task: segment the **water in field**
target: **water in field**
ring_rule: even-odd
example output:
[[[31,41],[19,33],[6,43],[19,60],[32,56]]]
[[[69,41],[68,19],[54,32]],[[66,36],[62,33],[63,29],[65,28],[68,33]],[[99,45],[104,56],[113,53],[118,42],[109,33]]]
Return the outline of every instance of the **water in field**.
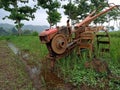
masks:
[[[28,63],[30,59],[29,56],[31,56],[27,53],[24,53],[23,55],[22,51],[19,50],[14,44],[9,42],[8,44],[9,48],[13,51],[13,53],[17,55],[19,58],[20,59],[17,59],[22,61],[23,64],[24,62],[25,68],[29,76],[32,81],[35,88],[38,89],[40,88],[40,85],[37,84],[40,84],[39,78],[38,77],[40,72],[40,68],[39,68],[35,66],[30,66]]]
[[[65,80],[60,79],[56,74],[55,72],[51,72],[50,68],[49,70],[48,67],[49,69],[48,63],[49,65],[49,61],[48,60],[44,60],[43,62],[39,63],[39,65],[33,63],[35,62],[31,62],[31,59],[33,59],[32,55],[29,52],[29,50],[24,50],[22,51],[17,48],[14,44],[9,42],[9,44],[8,42],[9,49],[10,47],[14,54],[15,54],[20,58],[18,59],[22,61],[23,64],[24,62],[25,68],[30,78],[31,79],[36,90],[71,90],[69,89],[73,87],[69,84],[65,84],[64,81]]]
[[[16,45],[13,45],[13,44],[9,42],[8,45],[10,49],[15,53],[13,54],[18,54],[19,50],[19,49],[14,46]]]

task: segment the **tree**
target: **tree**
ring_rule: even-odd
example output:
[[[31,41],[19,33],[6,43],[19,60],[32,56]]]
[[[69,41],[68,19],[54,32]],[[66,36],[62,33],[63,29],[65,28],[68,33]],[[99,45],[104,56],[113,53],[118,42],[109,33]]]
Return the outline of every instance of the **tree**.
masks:
[[[61,18],[61,14],[56,11],[58,10],[51,10],[53,11],[48,11],[47,14],[48,14],[48,18],[47,19],[50,25],[50,27],[57,24],[57,22],[59,22]]]
[[[66,14],[70,20],[71,19],[73,24],[75,23],[72,21],[76,21],[78,19],[77,15],[78,17],[78,9],[76,5],[75,7],[75,3],[74,5],[71,1],[66,5],[63,5],[64,10],[65,8],[64,14],[65,12],[65,16]]]
[[[72,4],[71,1],[71,0],[70,0],[68,4],[63,6],[63,7],[65,10],[64,14],[65,13],[67,15],[69,15],[70,19],[75,20],[75,19],[82,20],[92,12],[92,11],[97,10],[97,14],[98,13],[102,10],[104,9],[102,8],[104,8],[108,5],[108,1],[106,0],[96,0],[98,1],[94,0],[88,0],[90,1],[86,0],[73,0]],[[105,21],[107,19],[103,16],[102,16],[98,19],[96,19],[94,23],[101,23]],[[72,18],[73,17],[75,18]]]
[[[114,22],[118,22],[116,21],[120,19],[120,10],[119,12],[117,8],[113,10],[112,9],[109,13],[108,11],[107,17],[110,23],[111,20],[114,20]],[[113,26],[114,26],[114,25],[113,24]]]
[[[45,9],[46,9],[46,12],[48,15],[47,19],[50,25],[50,27],[57,24],[57,22],[59,22],[61,18],[61,14],[56,10],[60,7],[60,2],[59,4],[58,0],[38,0],[38,6],[40,6]]]
[[[15,21],[16,27],[18,30],[18,34],[21,35],[22,34],[22,30],[21,29],[24,24],[20,22],[23,20],[27,20],[28,22],[30,18],[33,19],[35,18],[33,13],[36,12],[36,7],[33,7],[33,8],[29,6],[28,7],[25,3],[28,3],[28,0],[24,1],[26,0],[0,0],[0,8],[2,8],[6,11],[10,12],[10,15],[9,16],[5,16],[3,19],[7,18],[12,20]],[[19,3],[25,4],[24,6],[19,6]]]
[[[86,0],[80,0],[78,6],[78,16],[81,21],[83,19],[91,12],[90,7],[90,6]]]
[[[97,0],[91,0],[91,2],[90,6],[91,10],[96,10],[96,13],[100,13],[105,7],[108,7],[108,0],[101,0],[95,1]],[[103,14],[103,15],[97,18],[92,22],[95,24],[103,24],[104,22],[108,22],[108,20],[106,16],[108,14]]]

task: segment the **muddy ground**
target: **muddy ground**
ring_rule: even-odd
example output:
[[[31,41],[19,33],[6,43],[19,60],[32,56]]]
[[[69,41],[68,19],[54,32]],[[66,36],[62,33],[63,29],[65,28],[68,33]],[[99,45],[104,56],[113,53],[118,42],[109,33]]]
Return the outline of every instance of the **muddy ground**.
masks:
[[[33,55],[27,54],[30,52],[28,51],[22,51],[19,55],[15,55],[12,50],[8,47],[8,42],[4,41],[0,41],[0,90],[101,90],[100,88],[94,87],[90,87],[85,84],[81,85],[79,89],[71,84],[72,83],[65,83],[61,78],[57,77],[55,73],[50,71],[51,70],[47,69],[49,67],[46,67],[49,62],[45,60],[42,60],[45,62],[39,62],[40,66],[39,66],[36,64],[33,65],[33,62],[31,65],[31,58],[33,59],[35,58],[31,56]],[[90,62],[86,62],[85,65],[86,68],[92,68],[98,72],[102,72],[107,71],[109,72],[107,64],[98,60],[94,60]],[[104,90],[109,90],[108,84],[106,84],[105,88],[101,89]],[[109,79],[111,78],[109,77],[108,77]],[[118,77],[117,79],[119,79]]]
[[[68,84],[64,84],[64,81],[59,78],[53,73],[45,69],[46,61],[44,64],[44,61],[41,69],[40,67],[40,71],[39,74],[37,74],[33,67],[33,65],[29,64],[29,62],[30,58],[26,57],[25,58],[26,54],[24,52],[19,55],[15,55],[15,54],[8,45],[8,42],[4,41],[0,41],[0,90],[71,90],[72,86]],[[41,77],[45,78],[43,79],[45,80],[41,80]],[[37,68],[39,67],[34,66]]]
[[[24,68],[25,67],[22,62],[18,59],[8,46],[6,41],[0,41],[0,90],[34,90],[33,86],[32,88],[32,83],[26,72]]]

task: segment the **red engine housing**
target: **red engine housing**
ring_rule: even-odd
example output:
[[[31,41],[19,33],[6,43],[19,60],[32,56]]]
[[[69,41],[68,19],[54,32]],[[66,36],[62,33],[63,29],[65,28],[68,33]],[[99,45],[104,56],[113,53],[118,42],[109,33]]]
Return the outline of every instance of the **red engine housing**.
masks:
[[[47,29],[43,31],[39,34],[39,37],[42,43],[46,43],[50,42],[50,41],[53,37],[58,31],[58,29],[56,28],[50,28],[52,29]]]

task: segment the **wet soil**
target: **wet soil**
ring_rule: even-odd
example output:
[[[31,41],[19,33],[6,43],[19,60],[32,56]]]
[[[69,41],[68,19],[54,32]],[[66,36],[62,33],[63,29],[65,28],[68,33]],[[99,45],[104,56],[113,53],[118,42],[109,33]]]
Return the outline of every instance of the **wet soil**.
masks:
[[[36,60],[41,62],[36,63],[34,62],[34,58],[35,56],[30,53],[29,50],[25,49],[24,50],[20,50],[17,48],[16,48],[14,44],[10,43],[8,43],[9,46],[13,51],[19,58],[25,66],[25,70],[26,70],[33,84],[33,88],[34,86],[36,90],[72,90],[73,86],[70,84],[69,83],[65,84],[64,80],[60,79],[56,74],[55,72],[51,72],[49,62],[49,61],[51,61],[46,58],[41,60]]]
[[[87,68],[91,68],[98,72],[103,73],[104,72],[108,72],[106,73],[111,74],[111,71],[110,71],[107,63],[106,62],[99,59],[94,58],[94,59],[85,63],[85,67]]]
[[[35,89],[32,87],[32,83],[30,79],[26,73],[24,69],[24,66],[12,52],[10,48],[7,46],[7,42],[5,41],[0,41],[0,90],[26,90]]]
[[[19,83],[21,84],[15,83],[15,84],[21,87],[20,89],[25,87],[24,86],[28,85],[29,83],[26,84],[27,81],[32,82],[32,83],[31,87],[35,89],[33,90],[101,90],[100,88],[96,87],[91,87],[85,84],[82,84],[79,88],[75,87],[70,83],[65,83],[62,79],[58,77],[56,72],[51,72],[49,65],[49,60],[45,58],[42,60],[36,60],[40,62],[34,62],[35,58],[34,58],[35,56],[31,54],[30,54],[29,50],[21,50],[21,51],[14,46],[13,44],[9,43],[9,47],[13,50],[14,54],[16,54],[18,60],[19,57],[19,61],[21,61],[24,66],[23,70],[27,71],[27,73],[28,77],[26,77],[23,79],[22,80],[26,81],[24,82]],[[16,68],[15,65],[13,65],[7,66],[7,64],[3,62],[4,60],[4,59],[8,59],[8,61],[11,61],[11,59],[9,58],[16,59],[15,55],[11,54],[10,55],[11,51],[6,44],[6,42],[2,42],[1,44],[0,42],[0,59],[3,59],[2,63],[1,61],[0,64],[0,69],[2,73],[1,73],[0,78],[0,86],[2,81],[2,84],[5,84],[4,79],[5,81],[6,77],[1,77],[2,76],[5,74],[8,74],[5,76],[12,76],[9,78],[14,81],[13,82],[11,81],[13,84],[16,76],[13,75],[19,72],[14,70]],[[108,74],[111,74],[111,72],[109,72],[108,65],[100,60],[95,60],[95,59],[90,62],[86,62],[85,65],[86,68],[91,68],[97,71],[98,72],[108,72]],[[11,69],[8,71],[5,69],[10,67],[13,66],[14,69]],[[106,84],[106,86],[104,90],[109,90],[108,84]],[[108,83],[108,79],[102,81],[105,83]],[[7,90],[5,87],[7,87],[8,84],[5,86],[1,88]],[[8,89],[11,90],[15,90],[12,88]],[[11,70],[15,72],[13,74],[11,71]],[[17,65],[20,63],[18,63],[16,65],[20,66],[22,65]],[[32,90],[28,88],[27,88],[27,90]],[[2,68],[4,70],[1,70],[1,66]],[[12,64],[14,64],[13,61]],[[9,82],[7,83],[11,84]],[[9,86],[11,87],[9,84],[8,88]],[[7,72],[9,73],[6,73]],[[19,75],[18,76],[19,78]]]
[[[56,75],[58,74],[50,70],[49,60],[45,58],[46,59],[41,60],[40,64],[39,62],[40,65],[33,64],[29,63],[30,58],[26,57],[27,58],[23,57],[24,54],[25,56],[26,51],[24,52],[23,50],[22,54],[22,57],[21,55],[23,61],[25,65],[29,67],[26,67],[27,71],[28,71],[29,75],[31,78],[33,82],[34,86],[36,89],[37,90],[72,90],[73,86],[72,85],[67,83],[66,85],[64,81],[65,80],[63,80]]]

